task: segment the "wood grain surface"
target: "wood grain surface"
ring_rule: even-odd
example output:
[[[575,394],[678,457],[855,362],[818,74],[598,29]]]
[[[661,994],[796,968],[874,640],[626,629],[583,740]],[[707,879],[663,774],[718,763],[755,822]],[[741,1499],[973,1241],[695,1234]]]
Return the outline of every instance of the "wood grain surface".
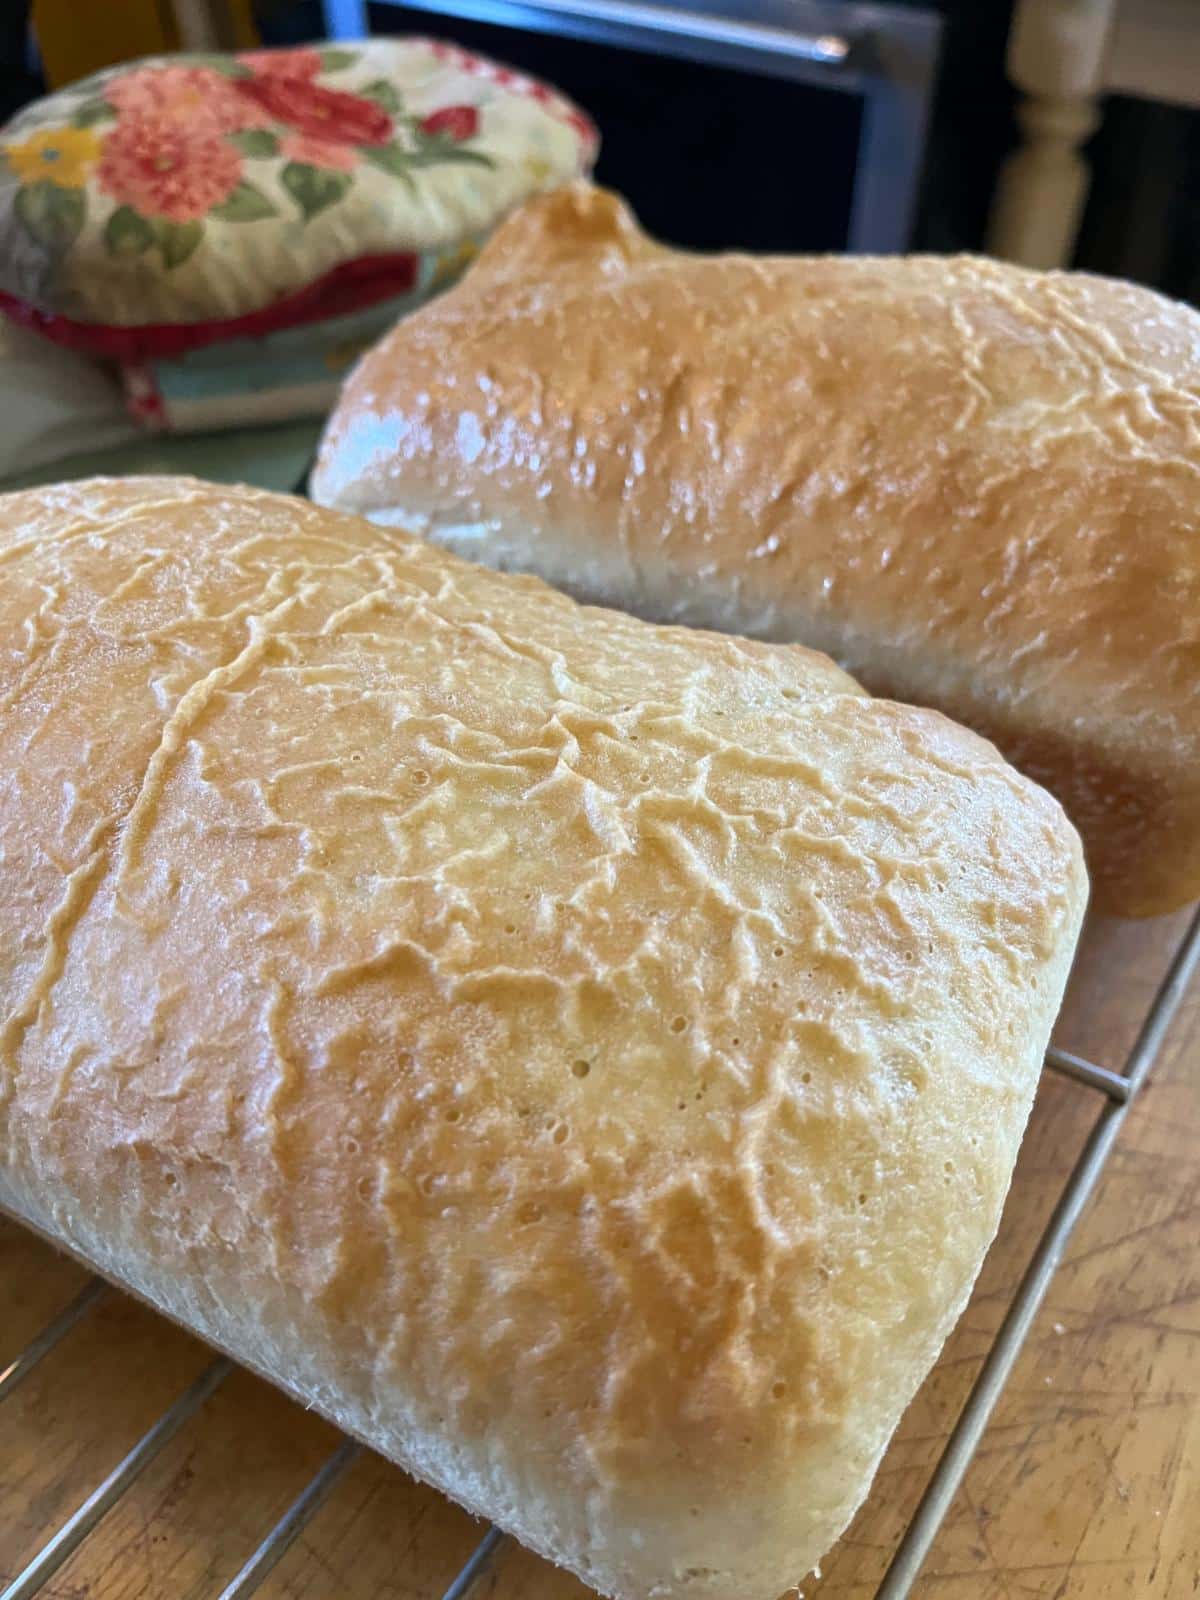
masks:
[[[914,1594],[924,1600],[1184,1600],[1200,1591],[1200,995],[1193,990],[1121,1139]],[[334,1430],[246,1374],[236,1372],[178,1436],[43,1591],[54,1600],[212,1600],[339,1442]],[[0,1408],[0,1588],[13,1576],[211,1357],[197,1342],[111,1290]],[[870,1600],[1100,1104],[1097,1093],[1048,1074],[1042,1085],[1001,1231],[966,1315],[898,1432],[866,1506],[816,1578],[801,1585],[806,1600]],[[373,1455],[362,1455],[259,1592],[268,1600],[437,1600],[483,1532],[466,1514]],[[1097,921],[1089,926],[1056,1039],[1066,1048],[1119,1068],[1186,919],[1143,924]],[[8,1222],[0,1222],[0,1369],[87,1281],[84,1271]],[[471,1600],[587,1600],[584,1587],[507,1542]]]

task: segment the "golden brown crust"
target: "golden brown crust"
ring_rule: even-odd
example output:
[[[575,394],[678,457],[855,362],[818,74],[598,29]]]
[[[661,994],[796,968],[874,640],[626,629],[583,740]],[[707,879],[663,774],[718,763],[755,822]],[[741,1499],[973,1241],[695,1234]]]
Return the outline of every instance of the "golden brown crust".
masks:
[[[580,184],[531,204],[505,223],[461,288],[397,327],[358,367],[328,428],[313,486],[319,502],[400,521],[490,564],[536,572],[576,594],[645,616],[806,643],[829,652],[875,692],[936,706],[995,740],[1009,757],[1057,794],[1083,833],[1100,907],[1138,915],[1171,909],[1200,894],[1200,317],[1139,287],[1071,274],[1039,274],[980,259],[693,257],[652,245],[614,197]]]
[[[934,714],[869,699],[829,661],[802,649],[644,625],[294,499],[179,480],[99,481],[0,498],[0,1202],[376,1446],[610,1594],[707,1600],[769,1600],[817,1559],[854,1511],[895,1422],[961,1307],[994,1230],[1081,916],[1085,887],[1077,838],[1056,805],[979,740]]]

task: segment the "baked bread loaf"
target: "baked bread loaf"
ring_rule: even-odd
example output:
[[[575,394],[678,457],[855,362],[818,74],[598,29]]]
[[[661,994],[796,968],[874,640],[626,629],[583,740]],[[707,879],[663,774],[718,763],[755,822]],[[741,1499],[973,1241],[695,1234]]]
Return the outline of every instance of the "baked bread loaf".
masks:
[[[1080,923],[1086,888],[1077,837],[1056,804],[979,739],[933,713],[870,699],[830,661],[808,651],[643,624],[296,499],[172,479],[88,482],[0,498],[0,1199],[7,1208],[456,1499],[622,1600],[770,1600],[820,1558],[861,1500],[892,1429],[962,1307],[994,1231]]]
[[[994,740],[1011,761],[1056,793],[1083,834],[1098,907],[1132,915],[1171,910],[1200,894],[1200,316],[1137,287],[1074,274],[1040,274],[980,259],[694,257],[648,241],[615,197],[583,185],[531,203],[507,222],[458,290],[399,326],[359,364],[328,427],[311,491],[319,502],[405,525],[489,565],[532,571],[582,597],[652,618],[804,643],[828,652],[874,692],[937,707]]]

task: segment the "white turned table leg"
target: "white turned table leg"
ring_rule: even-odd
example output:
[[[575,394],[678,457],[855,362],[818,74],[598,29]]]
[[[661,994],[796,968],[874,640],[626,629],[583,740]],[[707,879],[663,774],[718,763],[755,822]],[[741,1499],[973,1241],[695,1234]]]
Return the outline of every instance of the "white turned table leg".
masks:
[[[1025,96],[1017,113],[1024,141],[1005,164],[998,183],[989,224],[987,249],[996,256],[1044,269],[1070,265],[1089,183],[1089,173],[1079,148],[1099,123],[1098,95],[1101,88],[1104,54],[1112,24],[1116,0],[1019,0],[1007,52],[1009,77]]]

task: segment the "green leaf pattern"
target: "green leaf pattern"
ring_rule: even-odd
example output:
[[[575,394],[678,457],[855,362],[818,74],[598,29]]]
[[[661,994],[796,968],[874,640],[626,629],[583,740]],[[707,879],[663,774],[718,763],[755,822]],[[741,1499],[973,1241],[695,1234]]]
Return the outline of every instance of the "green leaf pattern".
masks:
[[[115,119],[116,111],[104,97],[97,97],[80,104],[73,113],[71,119],[72,125],[78,128],[84,128]]]
[[[358,95],[373,100],[385,110],[394,116],[398,115],[402,109],[401,97],[395,87],[389,80],[379,79],[357,90]]]
[[[320,51],[322,70],[326,72],[333,72],[341,70],[354,64],[358,58],[358,52],[334,48],[325,48]]]
[[[203,225],[198,219],[182,223],[165,220],[159,223],[158,235],[165,265],[169,269],[180,265],[192,256],[203,236]]]
[[[229,142],[245,155],[252,158],[262,158],[274,156],[279,152],[279,137],[268,129],[250,129],[232,133],[228,135]]]
[[[212,208],[208,215],[230,223],[242,223],[258,221],[278,214],[275,208],[263,193],[255,185],[243,180],[225,200]]]
[[[352,184],[352,174],[319,168],[306,163],[290,162],[284,166],[280,175],[280,183],[298,207],[305,222],[342,198]]]
[[[465,142],[457,142],[443,134],[427,134],[421,131],[418,118],[403,118],[411,144],[399,141],[380,146],[362,148],[360,153],[367,162],[394,177],[404,181],[412,193],[417,192],[413,172],[423,168],[453,164],[494,169],[494,160],[482,152],[468,148]]]
[[[109,218],[104,230],[105,247],[108,254],[115,257],[120,257],[141,255],[157,242],[153,225],[139,212],[126,204],[117,208]]]
[[[15,213],[28,233],[52,254],[57,255],[65,253],[81,232],[86,214],[85,196],[83,189],[67,188],[46,180],[39,180],[22,186],[16,193]]]
[[[363,149],[362,153],[365,160],[369,163],[390,176],[402,181],[413,196],[417,193],[415,182],[410,171],[406,151],[397,143]]]
[[[407,164],[414,169],[445,164],[473,165],[493,169],[495,161],[481,152],[473,151],[447,141],[406,153]]]

